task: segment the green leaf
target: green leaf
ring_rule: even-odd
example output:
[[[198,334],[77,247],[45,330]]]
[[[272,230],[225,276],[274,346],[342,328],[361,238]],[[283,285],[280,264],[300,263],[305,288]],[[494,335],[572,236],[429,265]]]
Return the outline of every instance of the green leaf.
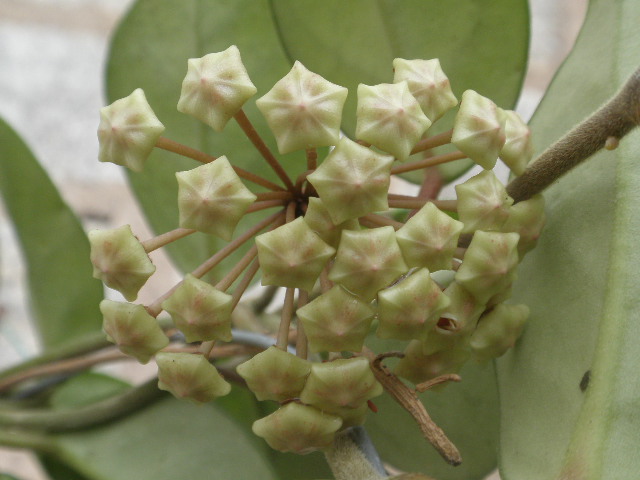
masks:
[[[42,341],[46,348],[60,345],[70,340],[100,329],[102,320],[98,305],[103,296],[103,287],[99,281],[92,279],[92,269],[89,257],[89,243],[79,221],[62,199],[58,191],[27,146],[7,124],[0,119],[0,192],[17,233],[27,265],[28,284],[33,315]]]
[[[404,471],[425,473],[438,479],[447,480],[482,480],[497,466],[498,429],[499,425],[499,407],[495,373],[492,365],[481,366],[469,361],[460,372],[462,382],[450,384],[438,391],[426,392],[420,396],[429,414],[461,452],[463,462],[458,468],[448,465],[422,435],[412,417],[387,394],[372,400],[378,408],[378,413],[369,415],[365,426],[383,460]],[[402,350],[401,342],[376,340],[374,351]],[[392,365],[393,360],[386,360],[385,364]]]
[[[558,181],[546,192],[548,220],[538,247],[525,258],[514,289],[514,301],[528,303],[532,312],[528,327],[515,350],[498,362],[501,406],[501,478],[518,480],[571,479],[582,480],[636,478],[640,469],[637,442],[640,429],[640,384],[637,373],[640,349],[636,340],[640,334],[640,311],[637,293],[640,288],[640,259],[637,241],[640,230],[640,165],[637,160],[640,143],[639,131],[635,131],[624,138],[616,151],[599,153]],[[614,2],[592,0],[585,24],[573,51],[554,80],[531,125],[538,151],[550,144],[609,98],[637,67],[640,36],[636,20],[640,15],[640,4],[633,0]],[[579,387],[586,373],[591,370],[590,381],[585,392]]]
[[[56,389],[49,400],[50,405],[55,409],[60,408],[79,408],[105,399],[124,391],[131,386],[127,383],[104,374],[89,372],[85,372],[69,379],[62,385]]]
[[[57,435],[55,439],[58,450],[58,459],[68,468],[91,480],[173,480],[177,478],[250,478],[273,479],[277,478],[263,450],[256,447],[250,433],[214,403],[198,406],[170,397],[165,398],[118,421],[88,430]]]
[[[473,0],[444,1],[440,0],[407,0],[400,2],[389,0],[354,0],[347,2],[339,0],[271,0],[277,26],[286,50],[291,60],[300,60],[307,68],[324,76],[331,81],[349,88],[350,93],[346,103],[344,121],[347,132],[352,134],[355,129],[356,90],[359,83],[369,84],[389,83],[393,80],[392,65],[393,58],[439,58],[458,99],[464,90],[473,89],[490,98],[503,108],[512,108],[518,97],[526,68],[529,36],[529,19],[527,2],[523,0],[497,0],[487,4]],[[471,161],[460,161],[441,168],[446,180],[454,179],[471,166]],[[448,115],[429,131],[435,133],[451,128],[454,115]]]
[[[107,73],[107,91],[110,102],[130,94],[137,87],[143,88],[150,104],[167,129],[165,133],[169,138],[216,156],[226,155],[232,164],[246,169],[279,183],[276,177],[234,121],[229,122],[223,133],[217,133],[195,119],[179,113],[176,108],[187,67],[187,60],[225,49],[234,44],[239,47],[243,61],[258,91],[256,98],[266,93],[292,67],[282,50],[271,19],[271,14],[266,0],[186,0],[178,2],[171,0],[139,0],[120,25],[112,41]],[[161,233],[176,228],[178,223],[176,171],[194,168],[198,163],[164,151],[155,150],[142,174],[129,173],[130,182],[154,231]],[[168,251],[182,270],[191,270],[226,243],[211,236],[196,234],[169,246]],[[243,109],[275,153],[275,142],[252,98]],[[302,154],[284,155],[282,162],[293,179],[307,167]],[[258,212],[243,219],[237,230],[241,232],[261,218]],[[227,265],[236,263],[232,258]]]

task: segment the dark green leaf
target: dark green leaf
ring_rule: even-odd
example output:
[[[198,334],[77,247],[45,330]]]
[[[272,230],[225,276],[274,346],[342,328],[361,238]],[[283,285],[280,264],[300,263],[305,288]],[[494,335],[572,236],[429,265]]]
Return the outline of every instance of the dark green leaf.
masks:
[[[271,19],[271,14],[266,0],[186,0],[178,2],[170,0],[142,0],[137,2],[118,29],[112,42],[107,74],[107,90],[110,101],[129,95],[137,86],[144,89],[150,104],[167,129],[167,137],[214,155],[227,155],[231,163],[277,182],[276,177],[232,119],[223,133],[215,133],[207,126],[188,116],[178,113],[176,109],[188,59],[223,50],[234,44],[239,47],[245,65],[260,95],[266,93],[291,67],[282,50]],[[142,174],[129,174],[130,182],[154,230],[160,233],[176,228],[178,224],[176,171],[193,168],[199,164],[163,151],[155,151]],[[225,243],[211,236],[197,234],[168,247],[169,252],[183,270],[191,270]],[[275,144],[264,119],[250,99],[244,110],[275,153]],[[293,180],[307,166],[300,154],[285,155],[282,161]],[[238,226],[238,232],[255,223],[260,214],[251,214]]]
[[[56,188],[24,142],[19,137],[7,124],[0,120],[0,192],[17,232],[27,265],[30,298],[34,319],[44,346],[51,347],[100,329],[102,319],[97,305],[103,297],[103,287],[99,281],[92,279],[92,269],[89,257],[89,243],[78,220],[62,199]]]
[[[421,434],[413,418],[387,394],[373,400],[378,408],[378,414],[370,414],[365,425],[373,440],[383,460],[404,471],[421,472],[442,480],[481,480],[497,466],[497,456],[499,409],[495,373],[491,364],[483,367],[470,362],[461,371],[462,382],[448,385],[440,391],[421,393],[421,398],[433,420],[440,426],[459,450],[464,462],[456,468],[447,464]]]
[[[355,0],[347,2],[336,0],[271,0],[276,21],[285,48],[291,60],[300,60],[310,69],[324,76],[331,81],[349,88],[350,93],[345,108],[345,125],[348,132],[353,133],[355,125],[356,88],[361,83],[372,85],[392,82],[392,62],[394,58],[439,58],[458,99],[464,90],[473,89],[490,98],[503,108],[512,108],[518,97],[526,68],[529,34],[528,2],[521,0],[494,0],[490,5],[473,0],[442,1],[438,0]],[[470,162],[460,161],[443,168],[444,177],[448,180],[455,178],[470,166]],[[453,116],[449,116],[434,126],[434,133],[451,127]]]
[[[640,166],[638,159],[640,137],[637,131],[625,137],[616,151],[599,153],[554,184],[546,193],[548,221],[539,245],[523,262],[514,291],[514,300],[528,304],[532,312],[529,324],[517,348],[498,363],[499,383],[502,409],[501,467],[503,479],[611,479],[636,478],[640,469],[640,458],[637,454],[638,434],[640,430],[640,384],[637,373],[640,327],[638,298],[640,261],[637,239],[640,232]],[[612,95],[638,65],[640,3],[632,0],[613,2],[594,0],[574,50],[559,72],[535,116],[532,126],[538,151],[552,143]],[[590,370],[590,381],[584,393],[580,387],[585,373]]]

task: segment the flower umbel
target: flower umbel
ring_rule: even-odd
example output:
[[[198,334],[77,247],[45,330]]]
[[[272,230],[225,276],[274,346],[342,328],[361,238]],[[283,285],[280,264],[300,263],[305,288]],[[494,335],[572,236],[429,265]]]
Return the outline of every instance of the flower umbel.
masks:
[[[233,164],[238,160],[221,152],[201,152],[159,135],[164,130],[139,90],[103,110],[99,134],[101,143],[100,158],[139,170],[154,146],[205,163],[177,173],[179,228],[140,243],[128,227],[90,234],[95,275],[133,301],[155,269],[147,253],[193,233],[215,235],[228,243],[155,301],[145,306],[105,300],[101,306],[109,339],[142,363],[157,358],[160,388],[197,402],[207,402],[230,391],[226,378],[244,383],[260,400],[280,402],[278,411],[254,423],[253,430],[275,449],[303,454],[330,446],[339,430],[364,423],[369,401],[393,384],[396,375],[418,384],[457,371],[470,358],[484,361],[504,354],[517,340],[529,313],[526,306],[506,304],[519,260],[536,244],[544,223],[544,204],[541,196],[515,205],[491,169],[499,155],[519,175],[531,156],[529,130],[513,112],[506,112],[473,91],[464,92],[453,130],[429,137],[424,133],[458,102],[438,60],[394,60],[395,83],[358,87],[356,141],[340,135],[341,117],[347,91],[296,62],[290,72],[256,102],[274,135],[280,155],[303,150],[307,166],[303,174],[291,179],[281,160],[269,148],[241,107],[256,91],[236,47],[190,60],[178,108],[221,133],[233,117],[281,182],[277,183]],[[456,188],[458,200],[438,200],[437,192],[414,196],[392,186],[394,174],[425,170],[427,183],[435,165],[469,157],[486,170]],[[232,373],[226,364],[212,365],[211,360],[228,350],[216,342],[239,342],[232,330],[247,325],[273,334],[275,346],[240,352],[249,356]],[[405,354],[387,380],[379,378],[380,360],[366,346],[370,335],[406,342]],[[156,319],[164,310],[170,315],[188,351],[174,352]],[[259,273],[266,297],[248,308],[245,292]],[[277,325],[263,312],[279,288],[284,292]],[[441,154],[436,150],[450,142],[461,151]],[[324,159],[318,160],[318,147],[332,147]],[[226,271],[211,273],[233,254]]]

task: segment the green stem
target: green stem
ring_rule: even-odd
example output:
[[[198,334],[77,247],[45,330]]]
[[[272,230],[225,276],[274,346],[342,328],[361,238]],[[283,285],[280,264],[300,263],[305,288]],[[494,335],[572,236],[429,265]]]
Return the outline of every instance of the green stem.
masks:
[[[159,398],[162,393],[156,386],[158,380],[154,379],[144,384],[130,389],[123,393],[84,407],[57,410],[43,409],[31,409],[27,410],[7,409],[0,410],[0,426],[27,429],[37,429],[50,432],[60,432],[77,430],[91,427],[120,418],[146,405]],[[3,427],[0,431],[7,431]]]
[[[47,434],[26,431],[17,429],[2,429],[0,432],[0,446],[25,449],[35,450],[42,453],[57,454],[57,448],[51,438]]]
[[[107,341],[105,334],[101,331],[88,334],[68,342],[58,347],[51,348],[46,352],[40,355],[4,371],[0,372],[0,380],[11,377],[19,373],[37,366],[68,358],[97,350],[112,344]]]

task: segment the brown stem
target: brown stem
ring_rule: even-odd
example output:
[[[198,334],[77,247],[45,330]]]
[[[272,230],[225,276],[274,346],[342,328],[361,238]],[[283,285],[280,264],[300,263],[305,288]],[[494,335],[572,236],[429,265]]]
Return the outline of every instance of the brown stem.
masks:
[[[257,255],[257,246],[253,245],[249,251],[243,256],[241,260],[236,263],[232,269],[215,285],[215,288],[221,291],[225,291],[233,284],[243,271],[244,271]]]
[[[259,263],[257,257],[246,271],[240,282],[232,295],[232,311],[236,307],[240,300],[242,296],[250,284],[253,278],[259,269]]]
[[[296,352],[296,355],[301,358],[307,359],[308,355],[308,340],[302,323],[298,318],[297,325]],[[298,289],[298,296],[297,309],[300,309],[308,303],[309,295],[306,290]]]
[[[197,278],[200,278],[216,266],[229,255],[260,231],[270,225],[281,225],[284,221],[284,216],[283,212],[277,212],[260,222],[224,247],[194,270],[190,273]],[[157,316],[162,310],[161,303],[169,297],[183,282],[178,282],[175,286],[157,299],[145,309],[153,316]]]
[[[317,151],[315,148],[311,148],[306,150],[307,165],[307,169],[310,170],[315,170],[317,167],[317,160],[318,156]]]
[[[374,357],[372,351],[365,351],[371,363],[372,370],[376,378],[390,395],[405,409],[409,412],[416,421],[425,438],[430,442],[447,463],[456,466],[463,461],[457,448],[447,437],[440,427],[435,424],[428,414],[424,405],[417,397],[417,393],[406,385],[381,362],[386,358],[392,356],[404,356],[399,352],[390,352]]]
[[[290,179],[281,165],[259,135],[242,109],[234,117],[237,122],[246,135],[263,157],[286,186],[289,191],[294,192],[294,186]]]
[[[294,310],[294,298],[295,288],[288,287],[286,290],[285,298],[281,315],[281,319],[278,331],[276,346],[282,350],[286,350],[289,340],[289,336],[290,326]]]
[[[388,202],[390,208],[399,208],[418,209],[425,205],[428,202],[432,203],[440,209],[447,211],[457,211],[457,200],[441,200],[425,199],[408,196],[393,194],[388,194],[389,199]]]
[[[567,172],[607,145],[612,146],[640,123],[640,69],[637,69],[614,96],[589,117],[544,151],[535,161],[531,163],[523,174],[510,182],[507,186],[507,193],[517,202],[526,200],[539,193]]]
[[[141,243],[146,253],[149,253],[170,243],[184,237],[196,232],[196,230],[192,229],[178,228],[173,230],[157,236],[142,242]]]
[[[423,139],[416,143],[410,154],[412,155],[417,153],[450,143],[452,138],[453,129],[434,136]]]
[[[286,204],[286,200],[272,199],[274,200],[257,201],[250,206],[245,213],[247,214],[266,209],[271,208],[282,206]]]
[[[421,169],[438,165],[462,159],[467,157],[465,154],[459,151],[449,153],[435,156],[412,162],[409,162],[397,165],[391,169],[391,174],[398,174]]]
[[[121,352],[115,347],[107,347],[106,349],[63,360],[58,361],[43,365],[37,366],[8,377],[0,381],[0,392],[4,392],[9,390],[19,384],[29,380],[46,376],[65,374],[70,374],[86,370],[96,365],[118,361],[131,360],[131,357]],[[235,356],[252,352],[254,349],[239,345],[223,345],[213,349],[211,353],[211,358],[223,358]],[[164,352],[196,352],[199,347],[177,347],[172,345],[163,349]]]
[[[180,143],[164,137],[160,137],[156,143],[156,147],[166,150],[197,161],[201,163],[210,163],[218,158],[187,146]],[[246,180],[274,191],[283,191],[283,188],[253,173],[236,166],[232,166],[237,175]]]
[[[374,228],[378,226],[392,226],[396,230],[400,229],[404,224],[382,215],[372,214],[368,214],[360,217],[359,221],[364,225],[369,227],[372,226]]]
[[[257,201],[262,201],[279,199],[280,200],[289,200],[293,198],[293,195],[288,191],[278,191],[276,192],[264,192],[256,194]]]

